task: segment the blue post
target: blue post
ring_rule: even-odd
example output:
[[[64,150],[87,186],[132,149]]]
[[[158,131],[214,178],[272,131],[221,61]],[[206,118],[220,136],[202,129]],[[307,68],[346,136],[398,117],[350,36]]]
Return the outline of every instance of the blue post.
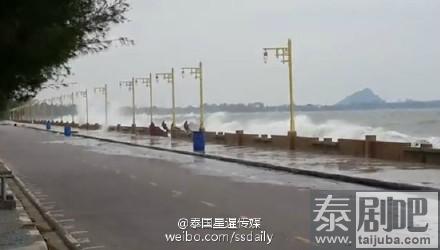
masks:
[[[48,121],[46,121],[46,129],[49,130],[51,129],[51,123],[48,119]]]
[[[194,131],[193,133],[192,131],[193,139],[193,150],[197,152],[204,152],[205,150],[205,142],[204,133],[199,131]]]
[[[71,127],[70,125],[65,125],[64,128],[64,135],[67,136],[71,136],[72,132]]]

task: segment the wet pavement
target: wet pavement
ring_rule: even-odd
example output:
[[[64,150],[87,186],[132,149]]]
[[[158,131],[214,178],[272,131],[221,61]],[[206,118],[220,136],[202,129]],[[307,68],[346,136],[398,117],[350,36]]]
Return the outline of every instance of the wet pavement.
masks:
[[[65,137],[61,135],[19,127],[0,126],[0,154],[8,165],[33,193],[46,209],[57,216],[58,222],[87,249],[165,249],[308,249],[310,245],[310,192],[315,189],[330,190],[378,190],[365,186],[268,170],[193,156],[172,153],[77,137]],[[177,227],[178,218],[262,218],[262,229],[274,234],[274,240],[269,244],[259,242],[230,244],[218,242],[214,243],[174,243],[166,242],[163,234],[183,232]],[[187,144],[183,143],[174,147],[185,148]],[[214,232],[209,230],[201,230],[200,233]]]
[[[206,153],[233,158],[249,160],[299,169],[311,170],[326,173],[335,174],[379,180],[388,182],[408,184],[433,188],[440,189],[440,166],[426,164],[416,163],[397,162],[338,155],[330,155],[302,152],[282,150],[271,150],[260,148],[229,146],[214,144],[206,144]],[[192,143],[184,140],[171,140],[170,138],[158,137],[153,137],[145,135],[137,135],[109,132],[101,130],[97,131],[91,131],[79,130],[78,133],[99,138],[107,138],[127,142],[135,143],[143,145],[161,147],[188,151],[192,151]],[[63,131],[61,127],[54,127],[55,130]],[[45,128],[41,125],[31,125],[40,128]]]

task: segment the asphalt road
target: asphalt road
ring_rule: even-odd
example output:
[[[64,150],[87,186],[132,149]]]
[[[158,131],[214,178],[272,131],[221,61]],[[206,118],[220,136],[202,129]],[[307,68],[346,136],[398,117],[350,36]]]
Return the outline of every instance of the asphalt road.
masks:
[[[251,167],[194,157],[78,138],[69,138],[42,131],[10,126],[0,126],[0,156],[9,166],[30,188],[34,194],[47,204],[47,209],[56,213],[60,221],[75,237],[88,243],[82,244],[85,249],[267,249],[310,249],[309,235],[310,215],[310,189],[345,189],[366,190],[366,187],[357,185],[260,169]],[[250,218],[261,218],[261,230],[274,235],[270,244],[259,242],[177,242],[171,243],[166,241],[165,233],[182,233],[177,224],[179,218],[235,218],[244,216]],[[187,231],[191,233],[231,233],[235,230],[215,230],[200,229]],[[242,233],[250,233],[248,229]]]

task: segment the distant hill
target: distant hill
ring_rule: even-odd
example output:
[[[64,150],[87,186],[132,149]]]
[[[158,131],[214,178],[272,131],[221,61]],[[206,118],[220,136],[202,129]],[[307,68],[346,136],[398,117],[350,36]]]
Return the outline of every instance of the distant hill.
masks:
[[[374,93],[371,89],[367,88],[364,89],[356,92],[346,97],[342,100],[335,104],[337,106],[347,106],[363,104],[383,104],[387,102]]]

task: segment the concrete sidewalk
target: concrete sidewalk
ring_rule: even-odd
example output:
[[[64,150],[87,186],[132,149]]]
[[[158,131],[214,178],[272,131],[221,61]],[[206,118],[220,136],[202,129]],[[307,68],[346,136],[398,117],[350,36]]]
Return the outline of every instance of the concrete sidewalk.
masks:
[[[401,186],[401,189],[416,187],[431,189],[440,190],[440,167],[426,164],[396,162],[338,155],[320,154],[304,152],[281,150],[271,150],[260,148],[256,148],[232,146],[228,146],[216,144],[210,144],[206,146],[206,155],[223,158],[235,159],[238,162],[242,161],[257,162],[294,170],[316,173],[318,177],[320,172],[323,177],[329,176],[339,177],[343,181],[345,177],[351,180],[357,179],[363,181],[363,179],[368,186],[368,182],[379,184],[385,184],[389,183],[391,188]],[[77,134],[85,136],[141,145],[152,147],[157,147],[188,152],[192,152],[192,142],[181,140],[172,140],[169,138],[145,136],[102,131],[93,131],[77,130]],[[40,129],[44,129],[44,125],[34,124],[23,124],[26,126]],[[53,131],[62,132],[63,128],[54,126]]]
[[[22,250],[48,250],[47,246],[43,238],[40,233],[36,228],[35,224],[32,222],[27,213],[24,209],[20,201],[17,199],[17,208],[13,210],[6,210],[0,209],[0,249],[5,250],[19,249]]]

